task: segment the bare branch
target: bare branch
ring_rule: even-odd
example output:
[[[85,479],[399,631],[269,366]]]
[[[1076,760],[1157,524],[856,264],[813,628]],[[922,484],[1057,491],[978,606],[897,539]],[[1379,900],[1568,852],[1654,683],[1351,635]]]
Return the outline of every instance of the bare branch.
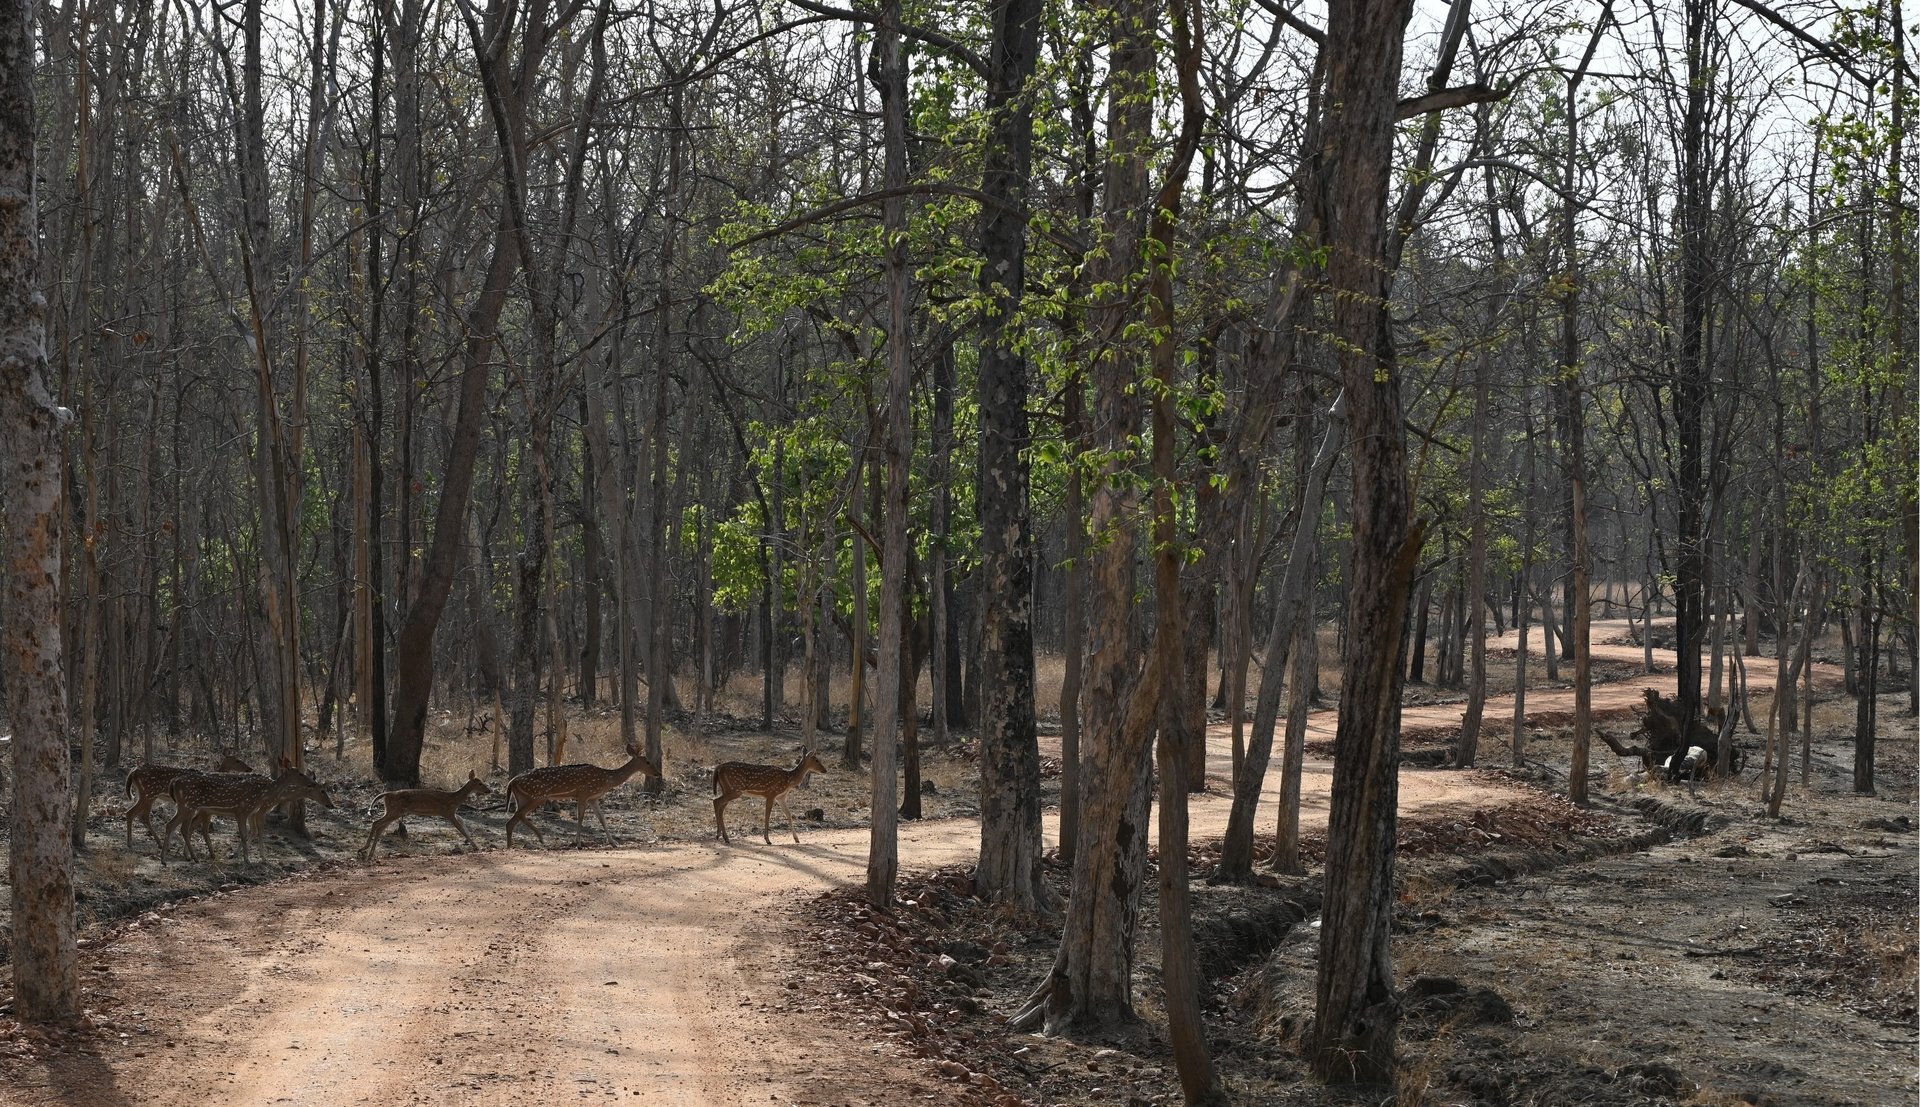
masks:
[[[898,27],[901,35],[933,47],[966,64],[982,77],[988,76],[988,66],[984,59],[962,43],[938,32],[903,23]],[[878,14],[849,9],[836,8],[810,0],[788,0],[796,5],[818,14],[860,23],[877,24],[880,18]]]
[[[1402,100],[1397,104],[1396,121],[1403,121],[1422,115],[1480,103],[1495,102],[1505,99],[1512,91],[1507,88],[1494,88],[1477,82],[1473,84],[1453,87]]]

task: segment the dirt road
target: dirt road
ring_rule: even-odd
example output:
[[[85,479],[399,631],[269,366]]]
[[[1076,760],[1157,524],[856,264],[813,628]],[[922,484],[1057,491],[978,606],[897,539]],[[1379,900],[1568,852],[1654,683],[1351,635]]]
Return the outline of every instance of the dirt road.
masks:
[[[454,858],[422,857],[234,892],[151,922],[83,958],[110,1029],[106,1048],[33,1073],[0,1101],[24,1104],[121,1105],[495,1105],[633,1099],[652,1104],[889,1103],[885,1061],[871,1057],[872,1046],[808,1017],[809,997],[780,988],[770,966],[788,953],[779,936],[780,909],[797,898],[864,877],[865,831],[809,833],[801,846],[677,844],[637,849],[490,852]],[[977,823],[955,820],[902,827],[903,867],[926,868],[966,861],[977,847]],[[1402,791],[1407,810],[1500,802],[1503,790],[1453,774],[1409,771]],[[745,1005],[771,1000],[783,1009],[772,1017]]]
[[[11,1086],[0,1082],[0,1102],[28,1105],[177,1105],[520,1104],[628,1099],[657,1104],[894,1103],[881,1048],[810,1015],[811,997],[780,987],[774,965],[791,954],[778,934],[783,905],[864,875],[866,831],[820,831],[796,845],[677,843],[637,849],[489,852],[459,857],[422,857],[327,872],[225,895],[151,920],[83,957],[95,1008],[107,1026],[101,1049],[28,1069]],[[1458,774],[1407,769],[1401,774],[1403,812],[1502,803],[1504,787]],[[966,861],[977,846],[976,823],[958,820],[902,827],[902,865],[910,870]],[[1309,761],[1302,823],[1324,825],[1330,764]],[[1192,807],[1196,838],[1222,832],[1226,797],[1201,796]],[[1458,704],[1409,709],[1409,726],[1457,724]],[[1571,710],[1569,691],[1534,692],[1530,702],[1544,715]],[[1638,703],[1640,683],[1595,689],[1596,704]],[[1332,713],[1321,713],[1313,727],[1330,738]]]

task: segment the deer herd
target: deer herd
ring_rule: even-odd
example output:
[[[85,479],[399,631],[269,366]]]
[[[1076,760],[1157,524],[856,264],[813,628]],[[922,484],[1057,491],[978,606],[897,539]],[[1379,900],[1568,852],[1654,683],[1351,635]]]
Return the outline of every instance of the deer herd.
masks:
[[[177,829],[189,859],[197,860],[191,836],[198,831],[212,860],[211,823],[215,815],[234,818],[240,858],[250,864],[249,837],[258,842],[269,810],[308,799],[329,810],[336,806],[324,787],[284,758],[272,777],[257,772],[230,753],[212,771],[150,763],[132,770],[125,781],[125,793],[135,801],[125,814],[127,846],[131,848],[136,817],[158,843],[163,864],[167,863],[169,842]],[[511,848],[515,826],[525,823],[544,846],[544,836],[529,815],[549,803],[571,801],[577,808],[576,842],[584,835],[586,810],[591,806],[610,844],[613,838],[600,803],[606,795],[638,774],[657,781],[663,776],[657,763],[634,752],[626,763],[614,769],[590,764],[567,764],[534,769],[510,778],[505,790],[511,814],[505,827],[507,848]],[[795,843],[800,841],[786,794],[803,783],[810,773],[827,771],[815,753],[805,750],[793,769],[732,761],[712,769],[716,826],[722,842],[730,845],[724,818],[726,806],[743,794],[765,798],[763,838],[770,846],[770,822],[776,799],[785,811]],[[473,771],[459,789],[409,788],[383,792],[372,801],[379,810],[359,855],[371,862],[385,830],[409,817],[442,819],[451,824],[470,848],[479,848],[458,815],[460,809],[493,791]],[[156,835],[150,811],[159,799],[169,799],[175,811]]]

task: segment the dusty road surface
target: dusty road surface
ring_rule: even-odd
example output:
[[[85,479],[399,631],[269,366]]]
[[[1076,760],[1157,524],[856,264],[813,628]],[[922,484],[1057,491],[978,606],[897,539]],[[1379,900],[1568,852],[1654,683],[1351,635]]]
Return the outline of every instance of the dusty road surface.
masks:
[[[99,1050],[28,1071],[20,1085],[0,1087],[0,1101],[29,1105],[265,1105],[536,1104],[622,1100],[654,1104],[897,1103],[885,1078],[893,1060],[809,1011],[813,998],[781,988],[777,962],[793,955],[779,935],[780,909],[797,898],[864,877],[866,831],[823,831],[772,846],[681,843],[630,849],[492,851],[455,858],[426,857],[325,872],[185,906],[84,954],[87,976],[108,1026]],[[977,823],[955,820],[902,826],[903,867],[924,868],[965,861],[977,850]],[[1407,770],[1401,797],[1406,811],[1500,803],[1505,789],[1458,774]],[[779,997],[781,1012],[771,1017],[748,1006]],[[1311,825],[1324,819],[1322,796],[1303,817]]]
[[[802,845],[676,843],[619,849],[490,851],[462,857],[421,857],[317,872],[276,884],[240,890],[160,915],[83,954],[94,1010],[105,1020],[99,1048],[28,1069],[0,1087],[0,1103],[25,1105],[263,1105],[536,1104],[624,1099],[654,1104],[894,1103],[899,1091],[887,1081],[898,1062],[822,1015],[815,998],[782,987],[779,961],[795,955],[780,936],[781,909],[805,896],[864,877],[866,830],[807,832]],[[1503,785],[1465,774],[1404,769],[1400,788],[1403,813],[1492,806],[1508,798]],[[955,820],[902,826],[902,868],[929,868],[969,860],[977,847],[977,823]],[[1308,760],[1302,818],[1308,830],[1324,825],[1331,764]],[[1229,801],[1219,794],[1194,798],[1194,837],[1222,833]],[[1408,726],[1458,725],[1458,704],[1408,709]],[[1532,692],[1528,714],[1569,712],[1572,695],[1564,689]],[[1596,704],[1637,705],[1642,682],[1595,688]],[[1332,737],[1334,716],[1326,711],[1313,718],[1314,737]],[[1497,699],[1487,706],[1490,726],[1512,712]],[[734,809],[742,843],[754,814]],[[1757,688],[1771,663],[1749,666]],[[778,997],[776,1014],[753,1008]]]

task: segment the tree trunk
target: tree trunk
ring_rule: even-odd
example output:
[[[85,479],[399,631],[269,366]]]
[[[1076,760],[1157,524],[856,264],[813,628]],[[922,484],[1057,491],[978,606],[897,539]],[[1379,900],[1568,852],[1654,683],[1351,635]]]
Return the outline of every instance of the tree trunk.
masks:
[[[648,690],[644,745],[647,758],[665,772],[663,737],[665,709],[672,700],[672,618],[666,540],[668,519],[672,511],[668,481],[668,430],[672,329],[672,274],[676,259],[677,223],[668,222],[659,252],[654,351],[654,400],[648,428],[653,452],[648,566],[651,586],[648,613],[647,679]],[[679,201],[683,171],[683,86],[676,86],[669,96],[670,121],[666,193],[670,204]],[[657,800],[665,791],[665,777],[648,777],[642,788]],[[810,606],[810,598],[800,595],[799,602]]]
[[[538,487],[544,465],[523,464],[523,501],[529,508],[523,515],[522,546],[515,568],[515,603],[507,748],[509,774],[519,775],[535,768],[534,701],[541,683],[538,650],[540,642],[540,614],[548,546],[543,537],[540,516],[534,506],[544,496]],[[527,405],[535,415],[527,450],[535,456],[547,451],[550,433],[538,410],[546,405],[544,395]],[[552,738],[549,734],[548,761],[552,763]]]
[[[1078,455],[1085,437],[1084,384],[1077,375],[1065,385],[1066,438],[1069,469],[1065,499],[1065,571],[1063,613],[1063,673],[1059,707],[1062,729],[1062,770],[1059,827],[1059,855],[1062,862],[1072,863],[1078,847],[1081,800],[1080,754],[1082,733],[1081,706],[1086,629],[1086,530],[1083,483]]]
[[[1468,504],[1470,528],[1466,590],[1471,605],[1466,630],[1470,652],[1466,709],[1454,761],[1460,768],[1476,765],[1486,697],[1487,673],[1485,641],[1487,580],[1486,567],[1487,527],[1485,499],[1488,406],[1490,401],[1491,350],[1474,359],[1473,375],[1474,411],[1472,417]],[[1494,199],[1493,171],[1489,168],[1485,177],[1489,230],[1497,279],[1504,279],[1504,229]],[[1500,295],[1489,301],[1486,322],[1490,333],[1494,331],[1506,298]]]
[[[604,555],[602,546],[597,471],[592,454],[583,448],[581,470],[582,576],[580,602],[584,624],[576,681],[582,708],[591,708],[597,701],[601,643],[604,636],[602,598],[603,593],[602,564]],[[583,394],[578,401],[578,415],[584,427],[590,415],[586,399]]]
[[[1407,682],[1413,684],[1425,683],[1425,663],[1427,648],[1429,614],[1434,575],[1430,572],[1422,579],[1414,608],[1412,635]]]
[[[901,637],[906,655],[901,664],[897,691],[902,775],[899,816],[903,820],[917,820],[922,817],[921,776],[918,709],[916,700],[918,671],[923,655],[918,648],[912,609],[913,583],[917,574],[916,561],[909,552],[907,595],[903,600]]]
[[[39,268],[33,6],[20,2],[0,7],[0,189],[12,202],[0,205],[0,334],[6,342],[0,360],[0,469],[6,476],[6,510],[0,513],[0,534],[4,534],[5,608],[0,624],[7,715],[14,735],[8,878],[11,894],[14,1013],[25,1023],[64,1022],[80,1015],[80,989],[76,959],[67,710],[61,640],[63,530],[61,424],[71,416],[55,404],[46,379],[45,304],[36,277]]]
[[[1068,468],[1064,515],[1063,676],[1060,703],[1062,727],[1062,768],[1058,850],[1061,861],[1072,864],[1078,850],[1082,793],[1081,754],[1084,669],[1087,656],[1087,525],[1082,453],[1088,442],[1084,357],[1076,356],[1073,370],[1063,388],[1063,438]],[[1095,185],[1100,169],[1093,100],[1092,53],[1095,43],[1090,35],[1082,39],[1069,68],[1070,126],[1076,154],[1074,194],[1076,225],[1090,235],[1093,228]],[[1085,349],[1088,339],[1084,316],[1078,305],[1086,301],[1087,265],[1076,268],[1062,329],[1078,343],[1076,354]]]
[[[1315,1075],[1330,1082],[1387,1083],[1393,1078],[1399,1011],[1389,952],[1396,814],[1402,630],[1413,570],[1420,553],[1425,523],[1411,522],[1402,412],[1388,305],[1391,278],[1382,265],[1398,79],[1409,0],[1349,0],[1331,6],[1325,48],[1329,53],[1326,181],[1333,319],[1351,426],[1353,489],[1347,637],[1337,733],[1315,1016],[1308,1056]]]
[[[1250,496],[1243,499],[1234,544],[1225,572],[1223,649],[1224,669],[1221,693],[1231,733],[1231,783],[1236,787],[1245,761],[1245,697],[1251,650],[1252,585],[1257,571],[1255,560],[1256,533],[1261,529],[1256,522],[1256,513],[1263,515],[1267,497]]]
[[[865,702],[866,657],[869,651],[870,616],[868,610],[867,547],[857,528],[851,542],[853,609],[853,631],[851,635],[852,672],[849,705],[849,722],[843,747],[842,768],[851,773],[858,773],[863,767],[861,761],[862,728],[866,717]],[[863,519],[865,511],[865,450],[854,453],[848,519],[858,522]],[[872,444],[875,427],[869,418],[868,447]]]
[[[1710,225],[1714,178],[1712,141],[1708,117],[1716,54],[1717,0],[1686,0],[1686,103],[1682,126],[1682,161],[1676,205],[1679,228],[1681,300],[1678,362],[1673,369],[1675,434],[1678,445],[1677,488],[1677,562],[1675,576],[1675,640],[1678,692],[1685,727],[1701,716],[1701,654],[1704,638],[1706,557],[1704,524],[1703,435],[1710,370],[1706,338],[1714,267]]]
[[[1288,704],[1287,725],[1282,760],[1282,775],[1272,868],[1281,874],[1300,875],[1306,871],[1300,853],[1300,808],[1306,727],[1312,703],[1314,676],[1318,669],[1318,643],[1310,607],[1298,627],[1288,678]]]
[[[1100,229],[1107,252],[1090,260],[1098,293],[1087,317],[1096,359],[1093,364],[1092,448],[1105,458],[1092,500],[1090,530],[1098,542],[1092,555],[1085,729],[1079,761],[1080,826],[1061,945],[1046,981],[1017,1022],[1042,1013],[1048,1034],[1092,1034],[1136,1021],[1131,1001],[1134,925],[1145,858],[1150,739],[1161,689],[1157,665],[1142,674],[1133,625],[1138,496],[1128,452],[1139,429],[1138,354],[1121,336],[1137,316],[1124,289],[1134,287],[1141,262],[1153,117],[1156,7],[1151,0],[1115,0],[1110,28],[1105,205]]]
[[[1813,730],[1814,684],[1814,669],[1812,661],[1813,644],[1825,621],[1825,584],[1820,574],[1820,566],[1810,550],[1803,553],[1811,596],[1798,650],[1797,665],[1806,683],[1800,697],[1801,781],[1804,788],[1811,785],[1811,746]],[[1795,700],[1790,683],[1783,691],[1782,704],[1792,704]],[[1791,730],[1793,725],[1788,721],[1782,725]]]
[[[1857,794],[1874,794],[1875,749],[1877,736],[1877,712],[1880,616],[1873,593],[1878,570],[1877,558],[1868,555],[1857,607],[1855,644],[1856,676],[1856,717],[1852,785]]]
[[[1218,591],[1217,558],[1205,558],[1210,564],[1185,567],[1182,573],[1181,588],[1184,606],[1181,639],[1184,654],[1180,686],[1176,693],[1179,700],[1174,736],[1186,759],[1185,777],[1189,791],[1199,793],[1207,791],[1207,663],[1216,628],[1216,603]],[[1217,495],[1209,490],[1202,497]]]
[[[477,513],[470,512],[468,518],[468,541],[471,566],[468,582],[469,619],[472,627],[480,696],[491,712],[488,730],[492,733],[491,767],[497,770],[503,767],[500,762],[501,740],[506,730],[506,720],[502,710],[502,693],[506,683],[501,669],[499,646],[494,630],[491,606],[492,584],[491,568],[482,553]],[[529,746],[527,767],[532,768]]]
[[[1590,570],[1587,518],[1585,427],[1581,348],[1578,329],[1582,273],[1576,235],[1577,206],[1575,196],[1579,134],[1578,87],[1605,28],[1610,2],[1596,26],[1582,63],[1568,79],[1565,118],[1567,147],[1562,182],[1563,209],[1560,230],[1562,262],[1566,270],[1566,290],[1561,302],[1560,371],[1565,394],[1570,497],[1570,610],[1574,668],[1574,736],[1569,781],[1569,800],[1583,806],[1588,802],[1588,775],[1592,733]]]
[[[901,0],[884,0],[876,30],[874,58],[885,136],[885,184],[890,193],[883,206],[887,287],[886,361],[888,372],[882,448],[887,480],[880,512],[884,522],[879,657],[873,749],[870,843],[866,882],[867,900],[877,908],[890,908],[898,868],[896,746],[901,720],[894,700],[900,685],[909,551],[907,531],[907,467],[911,449],[912,413],[909,403],[911,368],[909,352],[909,276],[906,252],[906,216],[903,189],[906,182],[907,79],[901,36]]]
[[[456,416],[450,439],[432,540],[398,637],[396,660],[398,683],[385,777],[395,787],[418,787],[425,726],[433,674],[433,640],[456,570],[485,411],[486,384],[499,322],[513,278],[522,261],[514,214],[518,207],[526,147],[522,97],[530,94],[549,35],[561,30],[536,18],[526,25],[519,64],[509,66],[511,35],[498,25],[485,35],[469,15],[469,26],[502,157],[504,191],[508,198],[497,221],[491,255],[480,293],[466,313]],[[504,16],[504,2],[497,0],[488,9],[490,25]]]
[[[763,617],[764,684],[763,689],[763,725],[769,732],[773,730],[778,712],[784,709],[784,675],[786,655],[780,644],[780,614],[783,597],[782,547],[785,535],[784,492],[784,438],[776,437],[774,451],[774,479],[771,483],[771,508],[763,541],[764,596]],[[785,378],[782,370],[776,369],[781,401],[785,403]]]
[[[1206,1040],[1200,1005],[1200,978],[1193,936],[1187,872],[1189,771],[1196,751],[1204,775],[1205,650],[1209,635],[1196,634],[1193,623],[1211,607],[1211,588],[1194,589],[1183,584],[1175,505],[1176,451],[1175,391],[1179,350],[1172,269],[1185,180],[1199,143],[1204,117],[1199,81],[1204,39],[1200,0],[1171,0],[1169,12],[1182,107],[1182,124],[1153,210],[1148,261],[1147,312],[1152,331],[1151,363],[1155,386],[1151,408],[1156,621],[1155,654],[1159,675],[1157,759],[1160,771],[1161,805],[1159,831],[1163,993],[1169,1036],[1186,1104],[1226,1104]],[[1196,734],[1187,713],[1196,706],[1202,712]],[[1198,639],[1198,666],[1191,648]]]
[[[1048,905],[1051,898],[1041,879],[1040,765],[1034,715],[1033,562],[1027,455],[1030,443],[1028,363],[1008,332],[1025,294],[1026,205],[1031,156],[1032,108],[1025,89],[1039,54],[1041,0],[996,0],[990,10],[993,23],[987,108],[992,115],[981,188],[993,201],[982,206],[982,292],[989,302],[979,357],[978,511],[981,531],[979,573],[993,601],[986,606],[983,625],[980,735],[981,847],[974,880],[978,894],[1030,912]]]
[[[85,853],[85,834],[93,782],[93,759],[101,659],[104,648],[103,622],[103,594],[109,584],[100,564],[101,547],[106,541],[99,509],[100,489],[99,429],[95,421],[91,365],[82,388],[82,423],[84,481],[84,529],[82,541],[85,594],[81,627],[84,637],[81,688],[78,706],[81,765],[75,793],[71,832],[74,853]]]
[[[954,344],[949,341],[935,360],[933,376],[933,471],[934,495],[929,574],[930,642],[930,709],[935,745],[942,750],[950,748],[949,683],[952,678],[949,601],[950,597],[948,545],[951,539],[952,491],[953,410],[955,361]]]
[[[1345,391],[1334,403],[1327,428],[1300,494],[1292,540],[1264,652],[1262,683],[1255,710],[1245,763],[1235,783],[1234,798],[1214,880],[1225,883],[1251,882],[1255,816],[1270,756],[1290,649],[1301,635],[1314,633],[1308,614],[1318,550],[1318,532],[1327,481],[1345,441]],[[1298,784],[1292,786],[1293,802],[1298,805]],[[1290,789],[1287,781],[1282,779],[1283,796]],[[1283,811],[1280,819],[1298,818]],[[1296,433],[1310,433],[1304,425]]]

